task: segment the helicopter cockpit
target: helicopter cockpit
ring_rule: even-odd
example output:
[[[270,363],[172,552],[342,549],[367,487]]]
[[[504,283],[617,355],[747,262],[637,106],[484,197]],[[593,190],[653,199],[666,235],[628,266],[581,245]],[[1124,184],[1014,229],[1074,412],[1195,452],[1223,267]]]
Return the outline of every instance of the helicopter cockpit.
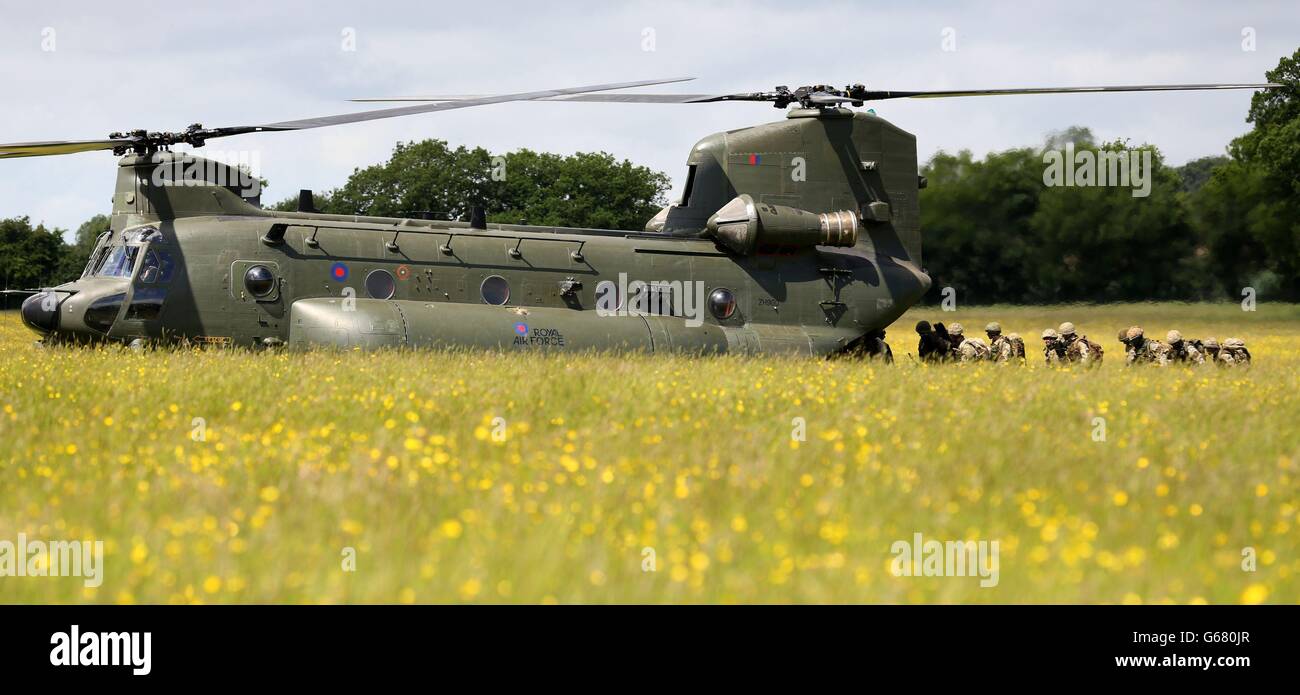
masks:
[[[79,280],[36,293],[25,300],[20,313],[25,324],[50,338],[80,342],[95,341],[108,336],[119,318],[146,321],[159,318],[166,295],[166,285],[175,272],[175,262],[157,227],[145,226],[117,233],[110,230],[101,235]],[[123,316],[123,304],[128,305]]]

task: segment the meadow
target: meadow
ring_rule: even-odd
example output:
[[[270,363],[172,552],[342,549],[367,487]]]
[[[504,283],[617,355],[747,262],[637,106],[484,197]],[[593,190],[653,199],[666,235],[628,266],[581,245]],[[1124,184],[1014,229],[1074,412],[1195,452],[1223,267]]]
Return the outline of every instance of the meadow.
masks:
[[[0,538],[97,539],[105,543],[103,584],[87,589],[80,578],[0,577],[0,602],[192,603],[317,602],[875,602],[1300,603],[1300,306],[1262,303],[1254,313],[1232,304],[966,308],[954,313],[914,309],[889,331],[898,364],[818,359],[443,352],[274,353],[210,350],[39,349],[12,311],[0,317]],[[1155,338],[1174,327],[1191,337],[1242,337],[1255,357],[1251,369],[1125,368],[1115,331],[1136,322]],[[916,365],[914,323],[918,318],[962,322],[973,335],[992,319],[1026,337],[1028,366]],[[891,572],[892,544],[920,533],[927,539],[998,541],[998,582],[982,589],[978,577],[900,577]],[[1097,370],[1045,368],[1036,336],[1066,319],[1105,348],[1105,363]]]

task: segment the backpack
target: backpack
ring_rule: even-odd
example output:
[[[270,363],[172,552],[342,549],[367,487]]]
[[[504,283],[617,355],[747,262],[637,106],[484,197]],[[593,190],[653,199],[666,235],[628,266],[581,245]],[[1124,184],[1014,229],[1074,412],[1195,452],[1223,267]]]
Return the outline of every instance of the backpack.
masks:
[[[1021,337],[1015,333],[1010,333],[1005,335],[1006,340],[1010,342],[1012,349],[1012,355],[1013,359],[1018,359],[1023,360],[1026,358],[1025,345]]]
[[[1092,341],[1088,340],[1086,336],[1082,336],[1080,339],[1085,341],[1089,347],[1090,351],[1093,355],[1092,360],[1094,362],[1101,362],[1104,354],[1104,350],[1102,346]]]
[[[957,359],[961,359],[960,348],[969,345],[974,349],[975,354],[973,360],[980,361],[987,359],[990,354],[990,348],[981,340],[977,338],[967,338],[961,342],[957,355]]]

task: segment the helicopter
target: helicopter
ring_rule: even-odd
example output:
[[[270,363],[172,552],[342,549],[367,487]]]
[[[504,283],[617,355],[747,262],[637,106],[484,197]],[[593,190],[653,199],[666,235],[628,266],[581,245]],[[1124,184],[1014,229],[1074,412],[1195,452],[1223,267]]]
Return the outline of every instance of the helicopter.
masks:
[[[125,131],[101,139],[0,144],[0,159],[111,150],[119,158],[110,227],[99,236],[81,276],[73,282],[26,292],[20,318],[45,344],[212,345],[261,349],[462,347],[504,350],[633,350],[663,352],[881,356],[888,353],[884,330],[926,293],[932,283],[923,263],[918,197],[927,182],[918,172],[916,137],[873,113],[849,108],[887,99],[1041,94],[1274,88],[1277,84],[1192,84],[928,91],[887,91],[820,85],[726,94],[646,94],[616,90],[691,80],[667,78],[505,94],[373,98],[354,101],[405,101],[419,104],[259,125],[210,128],[197,124],[175,132]],[[197,148],[215,138],[316,128],[516,101],[690,104],[763,101],[788,111],[780,121],[709,135],[691,147],[683,194],[636,231],[488,224],[482,207],[472,206],[468,221],[325,214],[313,210],[311,191],[300,191],[298,211],[265,210],[246,170],[171,149],[179,144]]]

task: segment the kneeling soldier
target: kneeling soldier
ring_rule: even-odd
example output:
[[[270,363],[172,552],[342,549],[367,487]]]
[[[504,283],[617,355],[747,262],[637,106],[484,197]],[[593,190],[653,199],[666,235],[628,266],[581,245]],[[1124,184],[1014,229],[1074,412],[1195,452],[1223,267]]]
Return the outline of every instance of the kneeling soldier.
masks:
[[[1057,331],[1049,328],[1042,332],[1043,349],[1046,363],[1050,366],[1055,366],[1064,362],[1065,358],[1065,352],[1063,343],[1059,340],[1059,336]]]
[[[1220,351],[1220,360],[1227,365],[1249,365],[1251,361],[1251,356],[1244,343],[1240,338],[1226,338]]]
[[[1023,341],[1018,334],[1013,333],[1002,335],[1000,324],[996,322],[991,322],[986,325],[985,330],[990,342],[989,359],[996,363],[1008,363],[1014,361],[1022,364],[1025,359],[1025,351]]]
[[[981,361],[989,355],[989,348],[977,338],[965,338],[964,329],[960,323],[953,323],[947,330],[956,348],[954,354],[955,359],[963,363]]]
[[[1169,361],[1191,364],[1205,364],[1204,356],[1193,342],[1185,340],[1179,330],[1169,330],[1166,336],[1166,342],[1169,348],[1168,357]]]
[[[1060,341],[1064,346],[1064,358],[1066,362],[1077,363],[1088,366],[1096,366],[1100,364],[1103,356],[1103,348],[1099,345],[1088,340],[1086,336],[1077,335],[1074,324],[1070,322],[1064,322],[1057,328],[1060,335]]]
[[[1168,364],[1168,346],[1158,341],[1145,338],[1143,329],[1134,325],[1125,331],[1123,341],[1126,346],[1126,366],[1132,365],[1136,363],[1164,366]]]
[[[922,320],[917,323],[915,329],[919,336],[918,349],[918,358],[925,362],[939,362],[947,359],[950,351],[950,345],[948,341],[937,334],[932,328],[929,322]]]

